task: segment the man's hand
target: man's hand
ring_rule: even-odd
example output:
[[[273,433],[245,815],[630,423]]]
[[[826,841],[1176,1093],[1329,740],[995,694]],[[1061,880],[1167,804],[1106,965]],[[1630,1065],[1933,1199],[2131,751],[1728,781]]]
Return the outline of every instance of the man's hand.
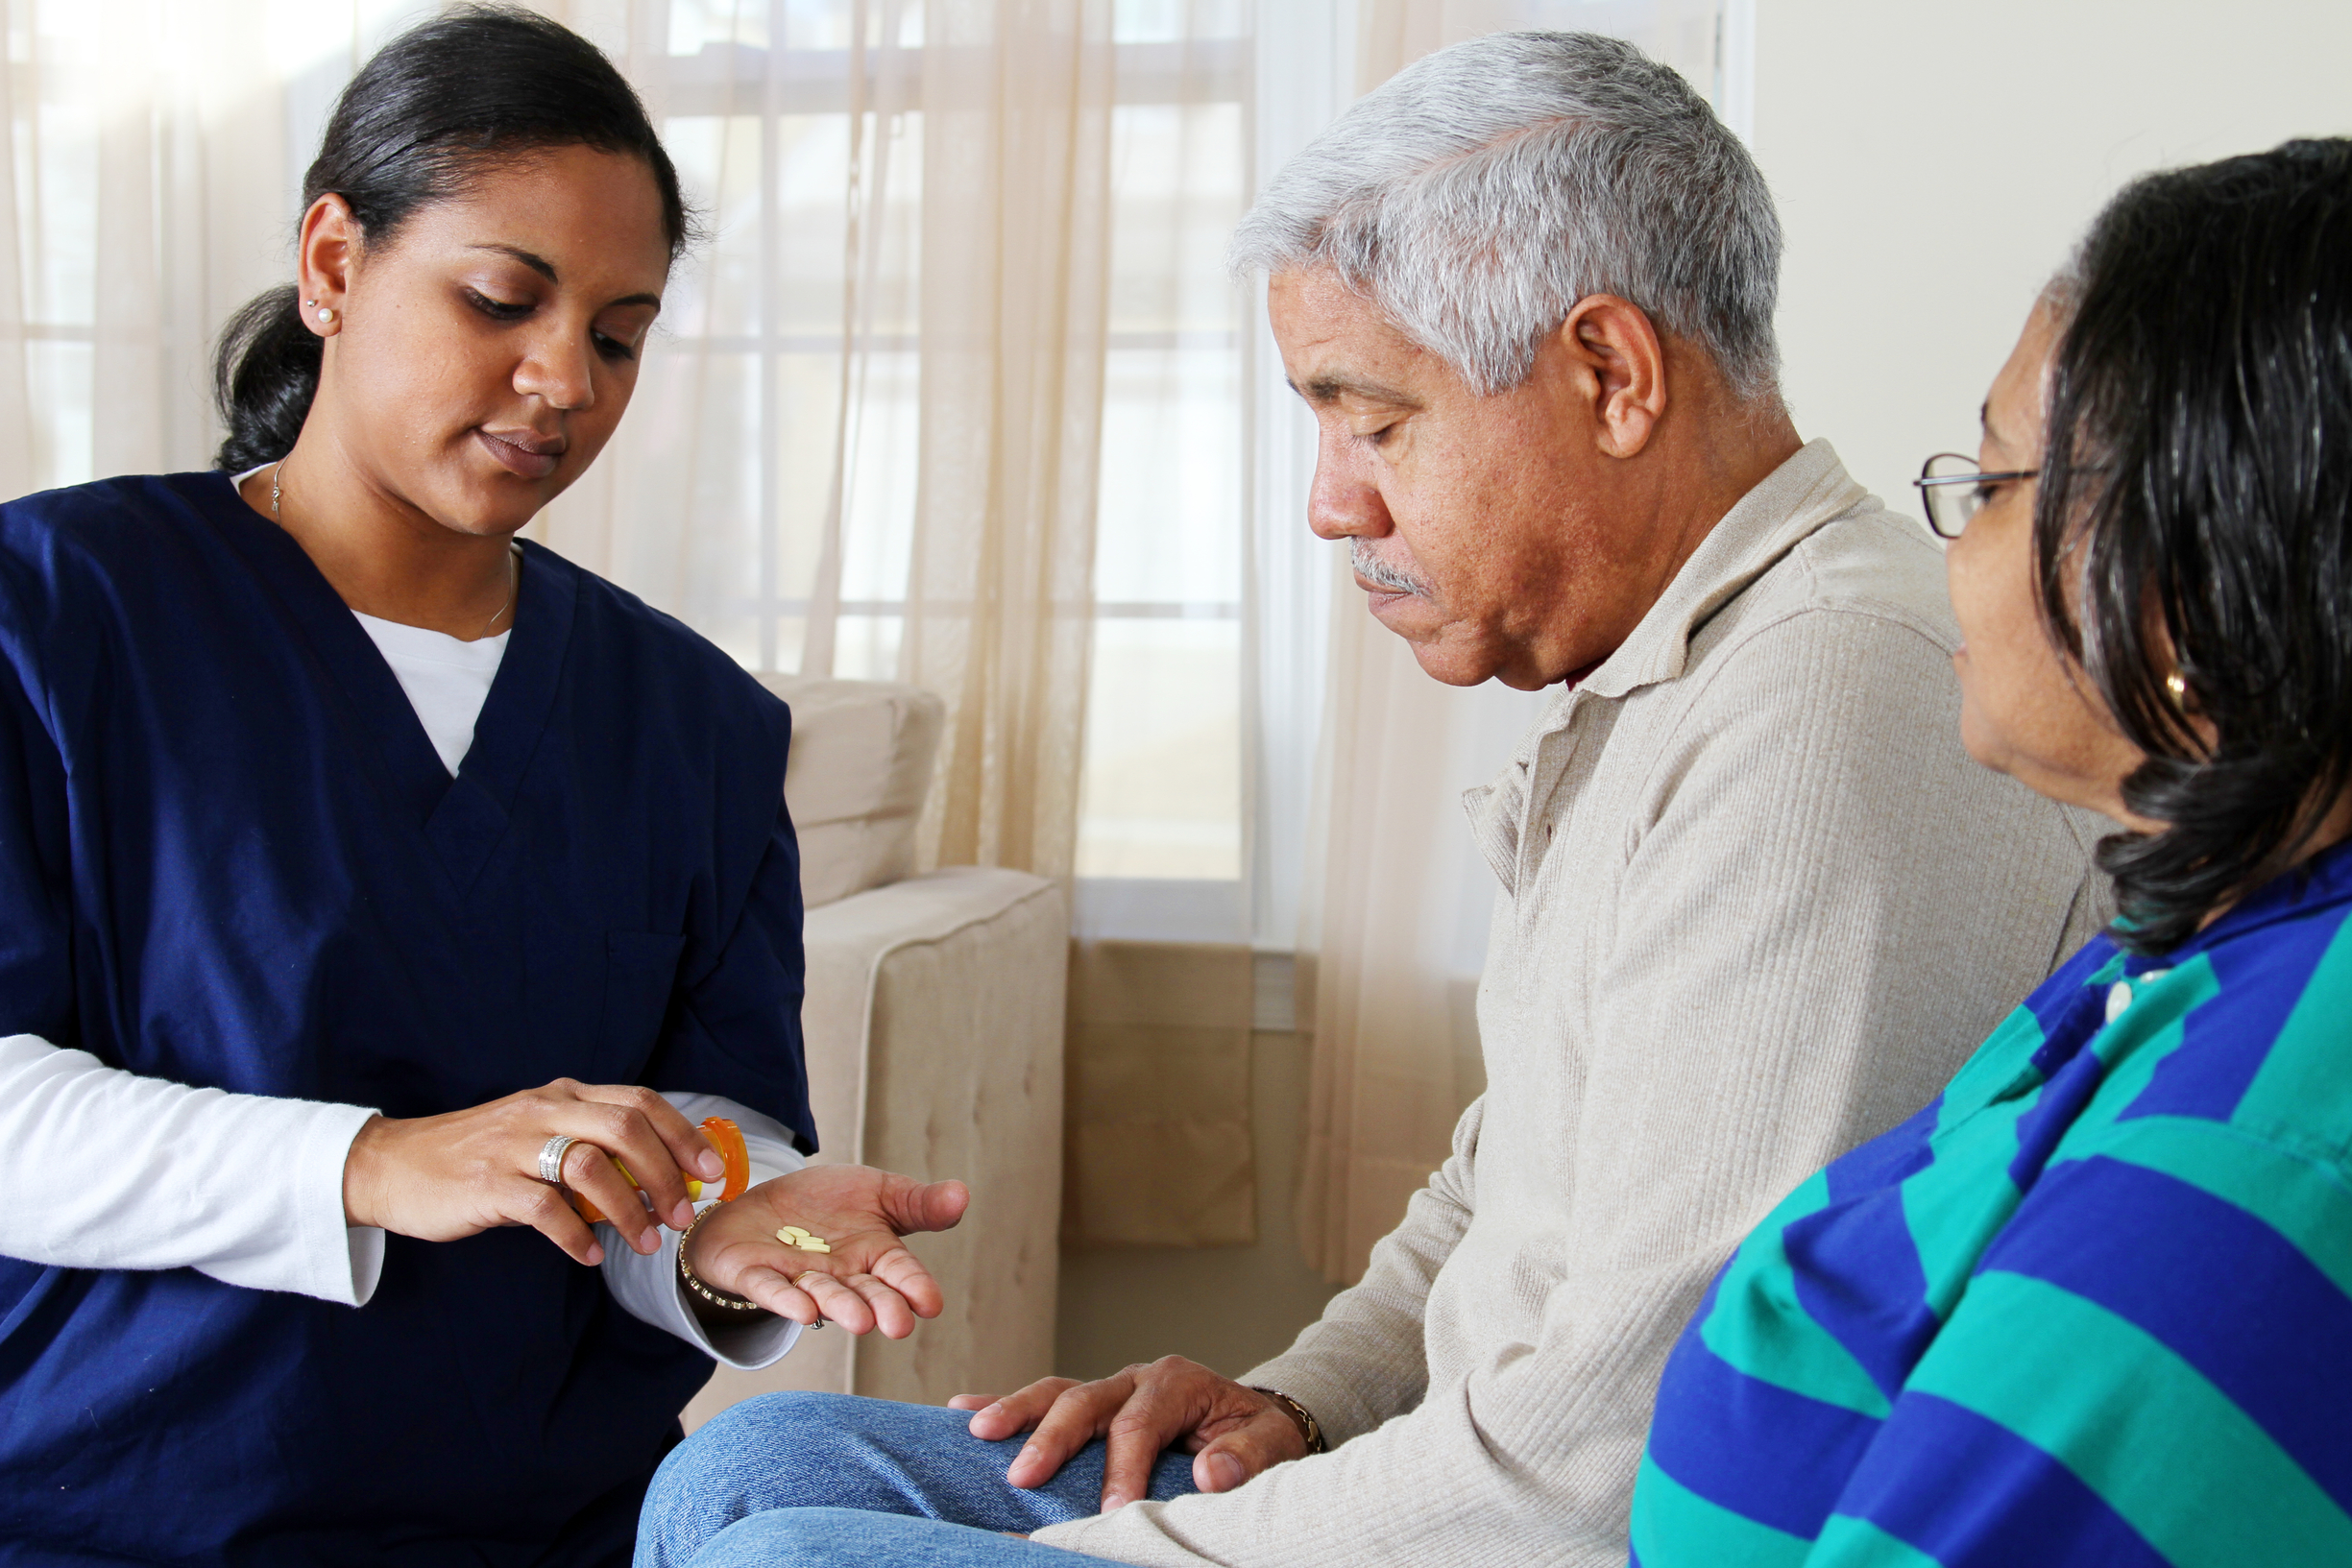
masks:
[[[947,1230],[958,1222],[968,1204],[968,1192],[960,1181],[920,1184],[905,1176],[858,1166],[815,1166],[763,1183],[709,1215],[689,1240],[688,1262],[697,1278],[716,1290],[739,1294],[806,1325],[824,1317],[857,1335],[879,1328],[885,1338],[903,1339],[912,1332],[915,1317],[936,1317],[944,1304],[937,1283],[899,1240],[909,1233]],[[798,1250],[778,1240],[776,1232],[790,1224],[828,1240],[831,1250],[825,1254]]]
[[[1147,1494],[1153,1465],[1162,1451],[1175,1446],[1194,1455],[1194,1484],[1204,1492],[1229,1491],[1269,1467],[1308,1454],[1304,1432],[1281,1403],[1181,1357],[1170,1356],[1092,1383],[1046,1378],[1002,1399],[961,1394],[949,1402],[954,1409],[975,1411],[969,1431],[983,1440],[1000,1440],[1034,1428],[1034,1434],[1007,1470],[1008,1484],[1025,1488],[1042,1484],[1089,1440],[1106,1438],[1102,1509],[1107,1512]]]

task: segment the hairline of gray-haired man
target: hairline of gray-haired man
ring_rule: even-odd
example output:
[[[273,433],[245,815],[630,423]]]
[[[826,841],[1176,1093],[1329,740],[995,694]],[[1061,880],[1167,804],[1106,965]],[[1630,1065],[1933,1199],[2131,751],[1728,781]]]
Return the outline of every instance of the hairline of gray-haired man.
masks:
[[[1140,1564],[1622,1563],[1628,1506],[1662,1358],[1736,1241],[1804,1176],[1927,1102],[1997,1020],[2108,914],[2085,824],[1964,755],[1940,558],[1923,531],[1861,492],[1825,443],[1800,444],[1775,389],[1779,222],[1754,161],[1680,78],[1625,45],[1587,36],[1518,34],[1482,38],[1425,59],[1359,103],[1284,170],[1239,230],[1236,265],[1268,274],[1275,338],[1323,430],[1311,523],[1352,548],[1374,610],[1440,679],[1562,687],[1504,774],[1471,798],[1472,828],[1501,884],[1478,1014],[1490,1085],[1400,1227],[1287,1353],[1232,1380],[1176,1363],[1043,1396],[1097,1432],[1121,1413],[1159,1442],[1234,1455],[1233,1484],[1052,1525],[1038,1542]],[[781,1464],[821,1478],[856,1411],[743,1412]],[[1304,1446],[1251,1385],[1278,1390],[1315,1417],[1330,1451],[1262,1468]],[[673,1460],[647,1516],[677,1517],[692,1465]],[[979,1477],[961,1475],[906,1511],[928,1511]],[[922,1465],[995,1465],[995,1449]]]

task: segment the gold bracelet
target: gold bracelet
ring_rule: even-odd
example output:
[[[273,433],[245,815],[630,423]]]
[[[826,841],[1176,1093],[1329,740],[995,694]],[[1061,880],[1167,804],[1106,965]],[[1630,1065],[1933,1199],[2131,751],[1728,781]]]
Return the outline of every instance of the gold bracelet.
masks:
[[[719,1205],[715,1203],[698,1214],[679,1239],[677,1254],[680,1282],[699,1299],[715,1307],[731,1312],[758,1312],[766,1310],[751,1299],[716,1291],[703,1282],[694,1274],[688,1258],[688,1243],[697,1228]]]
[[[1247,1386],[1275,1401],[1284,1408],[1299,1430],[1310,1454],[1317,1455],[1327,1452],[1326,1442],[1317,1418],[1301,1403],[1289,1395],[1273,1388],[1257,1386]]]

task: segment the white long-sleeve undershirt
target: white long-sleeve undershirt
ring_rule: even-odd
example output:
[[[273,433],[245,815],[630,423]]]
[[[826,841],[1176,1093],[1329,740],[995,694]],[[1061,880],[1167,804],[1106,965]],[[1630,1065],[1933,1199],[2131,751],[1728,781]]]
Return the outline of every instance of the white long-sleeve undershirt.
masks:
[[[375,1112],[363,1107],[228,1093],[133,1073],[31,1034],[0,1036],[0,1163],[20,1201],[0,1208],[0,1252],[36,1263],[67,1267],[158,1269],[190,1266],[233,1286],[292,1291],[355,1306],[373,1295],[384,1255],[380,1230],[347,1228],[341,1185],[352,1140]]]
[[[371,1108],[196,1088],[110,1067],[90,1054],[20,1033],[0,1040],[0,1168],[31,1201],[0,1208],[0,1253],[57,1267],[139,1269],[190,1267],[233,1286],[292,1291],[345,1305],[363,1306],[376,1290],[384,1255],[382,1230],[346,1225],[342,1178],[351,1143],[376,1112]],[[799,1326],[765,1315],[714,1337],[703,1329],[679,1293],[675,1232],[662,1229],[663,1244],[651,1257],[636,1254],[609,1224],[598,1224],[603,1280],[622,1309],[736,1366],[766,1366],[789,1351]],[[804,1162],[779,1123],[719,1096],[667,1094],[688,1120],[730,1116],[744,1130],[753,1184],[800,1169]]]

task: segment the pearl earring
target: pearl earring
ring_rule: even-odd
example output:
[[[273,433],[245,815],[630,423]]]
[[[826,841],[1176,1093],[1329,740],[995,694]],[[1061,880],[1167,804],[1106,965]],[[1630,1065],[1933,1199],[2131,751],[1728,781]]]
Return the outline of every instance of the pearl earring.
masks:
[[[320,307],[318,312],[320,320],[325,323],[330,323],[334,320],[335,312],[331,307]]]

